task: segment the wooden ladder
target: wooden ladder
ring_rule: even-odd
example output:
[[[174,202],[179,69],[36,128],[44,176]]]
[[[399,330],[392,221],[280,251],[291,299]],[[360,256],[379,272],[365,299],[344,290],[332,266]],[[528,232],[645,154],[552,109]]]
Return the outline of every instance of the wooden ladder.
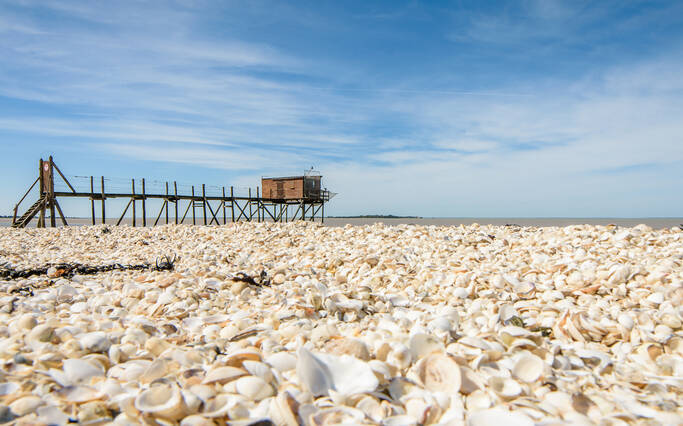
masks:
[[[22,228],[26,227],[35,216],[44,206],[47,198],[47,194],[42,194],[40,198],[18,219],[12,224],[12,228]]]

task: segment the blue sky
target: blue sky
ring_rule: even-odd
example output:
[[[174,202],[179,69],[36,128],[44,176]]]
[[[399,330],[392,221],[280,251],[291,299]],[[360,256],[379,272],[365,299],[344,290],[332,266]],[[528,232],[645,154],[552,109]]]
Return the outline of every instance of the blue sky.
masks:
[[[43,1],[0,1],[0,139],[4,161],[0,191],[0,213],[8,213],[34,178],[38,158],[52,154],[67,175],[89,175],[256,187],[262,175],[291,175],[313,166],[322,172],[324,185],[340,194],[329,204],[328,214],[390,213],[429,216],[519,217],[526,216],[609,216],[614,217],[683,216],[683,1],[605,2],[556,1],[470,2],[265,1],[89,2]],[[86,214],[90,207],[86,201],[72,208]]]

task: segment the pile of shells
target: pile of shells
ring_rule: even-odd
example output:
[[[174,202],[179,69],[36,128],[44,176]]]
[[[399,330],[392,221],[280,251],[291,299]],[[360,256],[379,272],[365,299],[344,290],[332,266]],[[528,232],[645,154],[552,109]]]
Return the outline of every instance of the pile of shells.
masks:
[[[214,227],[170,226],[143,228],[93,226],[50,229],[0,229],[0,261],[15,270],[69,261],[86,265],[146,263],[166,254],[178,256],[174,271],[111,271],[88,276],[58,277],[58,273],[0,282],[0,422],[42,423],[210,425],[330,425],[335,424],[442,425],[621,424],[641,423],[669,425],[683,423],[683,232],[678,228],[655,230],[648,227],[582,226],[536,228],[482,226],[438,227],[409,225],[325,227],[311,223],[251,224]]]

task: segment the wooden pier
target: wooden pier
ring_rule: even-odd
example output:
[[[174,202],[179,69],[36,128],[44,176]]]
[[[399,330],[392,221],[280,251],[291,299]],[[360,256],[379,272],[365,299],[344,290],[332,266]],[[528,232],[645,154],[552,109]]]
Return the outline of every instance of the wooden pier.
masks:
[[[75,189],[50,156],[48,160],[39,159],[39,175],[14,208],[12,227],[21,228],[26,227],[37,216],[37,227],[46,227],[46,221],[49,212],[50,227],[57,226],[57,212],[63,226],[68,226],[67,220],[58,201],[59,198],[82,198],[90,200],[91,223],[107,223],[106,201],[110,199],[127,199],[128,202],[116,222],[117,226],[121,224],[127,212],[131,211],[132,226],[138,226],[138,218],[143,226],[174,223],[183,224],[186,220],[192,224],[215,225],[244,221],[251,222],[284,222],[303,220],[324,222],[324,205],[335,194],[325,189],[309,190],[285,196],[279,193],[274,198],[270,195],[266,199],[257,186],[254,197],[250,187],[247,196],[235,196],[234,186],[222,187],[221,195],[207,194],[206,185],[192,186],[188,194],[179,192],[177,182],[165,182],[165,191],[161,193],[149,193],[146,189],[145,179],[141,179],[140,185],[141,191],[137,192],[135,179],[131,179],[130,192],[107,192],[104,177],[89,176],[89,191]],[[38,183],[39,199],[25,211],[21,216],[17,217],[20,206]],[[161,200],[161,206],[153,223],[148,223],[147,210],[147,200]],[[55,171],[69,190],[55,191]],[[96,217],[96,203],[100,208],[100,217]],[[137,207],[141,208],[142,218],[137,217]],[[302,182],[307,179],[302,175]]]

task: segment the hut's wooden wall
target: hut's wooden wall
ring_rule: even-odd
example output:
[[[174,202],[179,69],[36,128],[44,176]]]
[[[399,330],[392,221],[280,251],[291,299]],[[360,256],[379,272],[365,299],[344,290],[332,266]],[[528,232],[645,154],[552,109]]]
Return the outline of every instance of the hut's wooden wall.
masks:
[[[290,178],[262,178],[262,197],[269,199],[302,199],[304,196],[304,177],[292,177]]]

